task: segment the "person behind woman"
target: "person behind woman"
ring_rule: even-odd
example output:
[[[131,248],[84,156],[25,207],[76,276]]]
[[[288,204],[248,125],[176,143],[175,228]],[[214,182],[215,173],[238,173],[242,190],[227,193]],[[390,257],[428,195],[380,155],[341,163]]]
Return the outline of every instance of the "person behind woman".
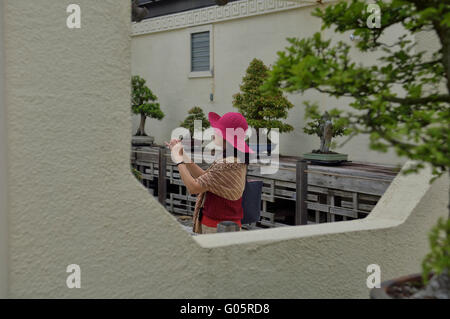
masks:
[[[245,131],[249,128],[246,120],[240,113],[230,112],[221,117],[213,111],[208,115],[211,126],[215,129],[214,141],[216,145],[216,155],[220,154],[209,168],[205,171],[189,159],[184,152],[180,140],[174,139],[165,144],[171,149],[172,160],[176,163],[182,180],[190,194],[198,194],[193,217],[194,222],[193,231],[200,234],[213,233],[217,232],[217,225],[223,221],[233,221],[241,227],[241,219],[243,218],[242,197],[245,187],[247,167],[250,153],[254,153],[245,142]]]

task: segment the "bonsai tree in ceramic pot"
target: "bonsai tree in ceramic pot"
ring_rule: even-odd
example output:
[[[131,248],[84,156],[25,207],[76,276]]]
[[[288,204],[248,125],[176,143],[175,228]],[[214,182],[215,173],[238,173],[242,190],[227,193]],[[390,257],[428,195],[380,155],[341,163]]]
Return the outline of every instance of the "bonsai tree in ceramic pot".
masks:
[[[160,105],[157,101],[157,98],[146,84],[146,80],[138,76],[133,76],[131,82],[132,86],[131,105],[131,109],[134,114],[140,115],[140,123],[137,132],[133,138],[133,142],[138,143],[142,143],[147,144],[148,142],[153,143],[153,138],[147,136],[145,129],[146,118],[148,117],[153,118],[158,120],[162,120],[165,115],[160,109]]]
[[[348,135],[350,133],[346,128],[346,120],[339,117],[340,112],[334,110],[326,111],[321,115],[318,111],[318,107],[316,103],[311,105],[307,104],[305,115],[305,119],[311,119],[304,128],[304,133],[311,135],[317,135],[320,139],[320,148],[304,155],[305,159],[321,164],[337,164],[348,160],[348,154],[342,154],[331,151],[331,148],[335,146],[332,142],[333,138],[340,136]]]
[[[233,106],[237,108],[240,113],[247,119],[248,125],[256,130],[257,138],[257,145],[248,145],[258,152],[270,151],[272,147],[270,139],[267,139],[267,145],[261,143],[262,137],[260,134],[260,129],[267,129],[267,135],[270,135],[270,130],[275,128],[279,130],[279,133],[291,132],[294,128],[289,124],[282,121],[288,117],[288,110],[292,108],[293,104],[285,97],[280,89],[276,89],[265,95],[260,89],[260,87],[268,77],[268,68],[261,60],[254,58],[247,69],[240,88],[241,92],[233,95]]]
[[[196,144],[194,138],[194,134],[195,122],[197,121],[201,121],[201,130],[204,131],[204,130],[209,128],[210,126],[209,120],[206,117],[201,107],[197,106],[195,106],[188,111],[188,115],[184,120],[184,121],[180,123],[180,126],[185,128],[189,130],[190,134],[190,141],[191,145],[190,146],[193,150]]]
[[[450,162],[450,7],[447,2],[435,0],[394,0],[387,2],[375,1],[383,14],[377,15],[367,9],[367,3],[361,0],[339,1],[323,10],[318,7],[313,14],[323,20],[323,30],[332,26],[337,33],[352,32],[353,43],[341,41],[332,44],[331,40],[324,40],[319,32],[308,38],[299,39],[289,38],[290,46],[280,53],[263,88],[267,92],[281,89],[288,92],[304,92],[310,89],[338,98],[343,97],[350,99],[350,111],[341,112],[340,117],[346,120],[351,134],[365,133],[370,135],[370,148],[384,152],[393,147],[398,155],[408,157],[417,163],[403,173],[414,173],[430,165],[436,178],[449,172]],[[420,282],[428,296],[419,293],[414,297],[441,297],[443,291],[449,294],[449,219],[442,221],[444,231],[440,232],[443,239],[437,247],[444,252],[435,256],[433,264],[441,265],[433,269],[434,273],[430,282]],[[432,52],[424,52],[416,49],[417,33],[432,30],[440,42],[440,46]],[[353,62],[349,53],[351,46],[362,52],[376,51],[381,52],[375,64],[363,65]],[[382,36],[399,25],[405,30],[405,34],[386,44]]]

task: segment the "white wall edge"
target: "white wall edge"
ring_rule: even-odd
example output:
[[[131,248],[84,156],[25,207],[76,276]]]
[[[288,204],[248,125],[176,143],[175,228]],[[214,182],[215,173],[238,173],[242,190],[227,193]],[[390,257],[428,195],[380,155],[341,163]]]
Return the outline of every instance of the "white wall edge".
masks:
[[[317,6],[316,0],[308,1],[263,0],[242,0],[240,1],[232,2],[224,6],[214,6],[186,11],[184,12],[147,19],[141,22],[132,24],[132,36],[136,36],[178,29],[231,20],[260,15],[295,9],[310,6]],[[336,0],[324,0],[323,4],[334,2]]]
[[[415,208],[420,202],[432,185],[429,182],[431,178],[431,170],[425,169],[417,174],[405,175],[399,173],[393,181],[368,217],[364,219],[333,223],[325,223],[316,225],[294,226],[281,227],[269,229],[216,234],[198,235],[193,237],[196,242],[203,248],[213,248],[233,245],[254,244],[263,244],[280,241],[311,237],[327,237],[329,240],[329,235],[341,233],[368,231],[373,231],[396,227],[404,223],[413,212]],[[407,162],[404,167],[408,166],[412,162]]]
[[[8,235],[7,229],[8,224],[7,211],[8,206],[7,201],[7,160],[6,115],[5,92],[4,48],[4,1],[0,1],[0,298],[6,298],[8,294]]]

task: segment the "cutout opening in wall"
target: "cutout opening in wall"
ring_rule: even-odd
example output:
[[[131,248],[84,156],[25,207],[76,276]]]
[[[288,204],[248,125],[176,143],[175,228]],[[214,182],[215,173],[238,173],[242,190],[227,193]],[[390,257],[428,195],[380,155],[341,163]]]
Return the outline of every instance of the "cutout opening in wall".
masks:
[[[217,6],[213,0],[209,5],[182,10],[172,7],[173,2],[161,2],[152,4],[162,13],[133,24],[132,50],[133,102],[133,131],[131,157],[131,170],[138,180],[178,221],[188,233],[193,234],[193,218],[197,197],[189,191],[180,171],[164,142],[183,136],[183,145],[198,166],[188,171],[206,171],[216,155],[212,150],[214,130],[209,127],[208,114],[213,111],[221,116],[230,112],[239,112],[246,115],[248,124],[259,126],[260,122],[268,123],[261,132],[249,128],[246,142],[256,154],[256,162],[250,162],[247,168],[247,180],[262,182],[260,199],[257,204],[259,216],[255,222],[241,224],[241,232],[285,227],[348,221],[367,217],[399,171],[397,166],[349,161],[345,159],[320,161],[314,158],[305,159],[304,152],[288,147],[307,124],[300,119],[291,119],[293,105],[289,96],[285,95],[273,105],[268,98],[259,113],[280,107],[282,115],[275,119],[263,119],[251,116],[248,108],[254,101],[249,100],[250,91],[264,83],[261,71],[268,71],[274,61],[267,58],[283,48],[276,43],[272,44],[271,37],[284,39],[292,34],[289,24],[279,24],[279,30],[262,37],[256,36],[253,30],[261,25],[261,20],[266,18],[268,24],[310,15],[310,7],[314,8],[315,4],[299,3],[289,6],[240,11],[245,1],[231,1],[224,6]],[[152,3],[142,3],[151,13]],[[194,121],[201,121],[197,128]],[[279,128],[283,134],[276,134]],[[320,139],[316,137],[318,147]]]

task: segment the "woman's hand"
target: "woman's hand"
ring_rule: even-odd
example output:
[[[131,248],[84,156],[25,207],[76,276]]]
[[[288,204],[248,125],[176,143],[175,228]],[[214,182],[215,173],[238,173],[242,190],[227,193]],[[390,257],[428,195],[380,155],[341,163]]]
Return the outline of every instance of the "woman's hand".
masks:
[[[172,140],[171,143],[166,143],[169,147],[171,150],[171,156],[172,160],[174,163],[178,163],[183,162],[183,158],[184,150],[182,145],[181,142],[177,142],[172,144]]]
[[[177,139],[173,139],[168,143],[169,142],[165,142],[166,145],[171,151],[172,149],[176,144],[181,142],[181,140]]]
[[[190,194],[198,194],[207,191],[194,179],[193,175],[197,177],[205,173],[202,169],[195,164],[190,164],[189,170],[188,165],[180,165],[178,168],[181,178],[187,189]],[[185,153],[182,145],[180,140],[176,139],[172,139],[169,143],[165,142],[166,146],[171,150],[171,157],[173,162],[177,164],[183,162],[186,164],[191,162],[189,156]],[[190,168],[191,169],[194,173],[191,174]]]
[[[176,144],[182,144],[182,141],[179,139],[173,139],[168,143],[169,142],[165,142],[166,146],[172,151],[173,147],[175,147]],[[187,154],[184,150],[183,146],[182,145],[183,150],[182,152],[183,158],[179,161],[176,163],[183,161],[186,163],[192,163],[191,157],[188,152]]]

